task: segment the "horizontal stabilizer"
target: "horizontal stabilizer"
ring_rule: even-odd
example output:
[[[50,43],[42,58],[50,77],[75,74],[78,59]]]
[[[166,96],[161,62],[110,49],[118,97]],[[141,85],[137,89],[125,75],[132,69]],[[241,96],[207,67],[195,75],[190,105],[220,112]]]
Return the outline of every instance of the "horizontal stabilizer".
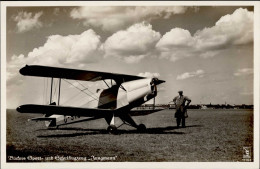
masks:
[[[49,121],[56,120],[56,118],[44,117],[41,117],[37,118],[32,118],[27,121]]]
[[[28,104],[26,105],[22,105],[17,108],[17,111],[21,113],[29,113],[48,114],[53,114],[62,115],[73,116],[92,117],[104,117],[114,112],[114,110],[104,109],[96,109],[86,108],[70,107],[62,106],[46,105],[42,105]]]
[[[71,124],[84,122],[89,121],[100,119],[100,117],[91,117],[93,118],[89,118],[81,120],[80,120],[69,122],[63,124],[57,125],[60,126],[67,125]]]
[[[160,108],[156,109],[133,109],[130,111],[130,115],[133,116],[142,116],[154,113],[160,111],[165,110],[163,108]]]

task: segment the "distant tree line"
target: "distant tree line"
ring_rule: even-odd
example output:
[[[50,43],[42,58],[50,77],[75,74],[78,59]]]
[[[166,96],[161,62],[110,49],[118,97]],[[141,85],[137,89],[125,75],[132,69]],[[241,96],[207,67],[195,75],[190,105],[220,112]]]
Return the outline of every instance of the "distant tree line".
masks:
[[[244,104],[240,105],[221,104],[193,104],[189,105],[188,109],[252,109],[255,107],[252,105],[248,105]],[[175,109],[175,105],[173,104],[156,104],[155,107],[167,108],[171,109]],[[145,104],[140,107],[153,107],[153,104]]]

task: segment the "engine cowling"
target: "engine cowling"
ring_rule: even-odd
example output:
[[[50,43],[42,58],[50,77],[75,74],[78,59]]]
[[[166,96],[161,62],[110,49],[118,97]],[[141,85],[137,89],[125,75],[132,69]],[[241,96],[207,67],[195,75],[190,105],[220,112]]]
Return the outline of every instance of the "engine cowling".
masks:
[[[157,85],[166,81],[159,80],[156,78],[147,78],[145,79],[141,79],[123,83],[121,84],[122,88],[121,86],[118,91],[117,102],[117,108],[121,108],[121,107],[129,105],[131,103],[141,99],[142,100],[143,98],[143,103],[157,96]]]

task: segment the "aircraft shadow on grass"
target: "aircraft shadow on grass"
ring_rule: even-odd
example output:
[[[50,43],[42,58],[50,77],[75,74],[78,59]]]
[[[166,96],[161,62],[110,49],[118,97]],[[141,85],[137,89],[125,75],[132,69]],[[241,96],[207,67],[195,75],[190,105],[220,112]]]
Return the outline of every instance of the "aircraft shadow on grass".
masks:
[[[36,136],[39,138],[51,138],[68,137],[72,137],[88,135],[92,135],[109,134],[106,129],[92,129],[74,128],[51,128],[47,129],[41,129],[36,131],[43,131],[43,130],[47,131],[51,130],[66,131],[84,131],[84,133],[77,133],[59,134],[42,135]],[[118,129],[118,133],[114,135],[129,134],[176,134],[178,135],[185,134],[185,132],[179,131],[171,131],[174,130],[182,129],[175,126],[167,126],[169,127],[150,128],[146,129],[146,131],[141,132],[136,130],[132,130]],[[186,128],[197,127],[202,127],[202,125],[189,125],[191,126],[186,126]]]

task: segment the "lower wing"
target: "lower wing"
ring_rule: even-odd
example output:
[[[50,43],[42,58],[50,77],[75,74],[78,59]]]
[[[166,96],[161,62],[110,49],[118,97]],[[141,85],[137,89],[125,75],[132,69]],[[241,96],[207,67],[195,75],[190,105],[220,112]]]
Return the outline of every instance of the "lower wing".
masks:
[[[109,116],[113,114],[116,116],[125,111],[106,109],[100,109],[88,108],[70,107],[64,106],[46,105],[42,105],[28,104],[26,105],[22,105],[17,108],[17,111],[21,113],[31,113],[52,115],[53,114],[69,116],[73,116],[90,117],[98,117],[100,118]],[[135,109],[129,111],[129,115],[134,116],[142,116],[154,113],[165,109]],[[42,121],[51,120],[50,118],[46,117],[42,118],[34,119],[39,121],[42,120]]]
[[[129,114],[132,116],[142,116],[154,113],[160,111],[165,110],[163,108],[160,108],[156,109],[137,109],[131,110]]]
[[[26,105],[22,105],[17,108],[17,111],[21,113],[27,113],[46,114],[53,114],[70,116],[74,116],[91,117],[104,117],[114,112],[114,110],[106,109],[96,109],[86,108],[70,107],[64,106],[46,105],[42,105],[28,104]]]

